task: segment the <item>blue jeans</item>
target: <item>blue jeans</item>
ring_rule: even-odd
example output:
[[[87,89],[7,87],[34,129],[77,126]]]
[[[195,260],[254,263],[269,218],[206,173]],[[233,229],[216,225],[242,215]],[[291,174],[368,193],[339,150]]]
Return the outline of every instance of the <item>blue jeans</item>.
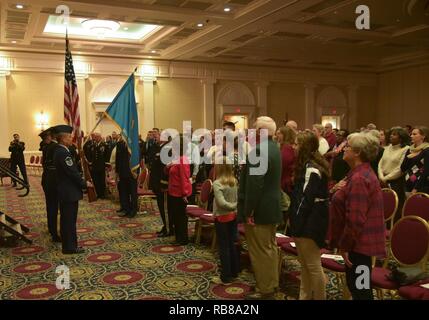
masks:
[[[237,238],[237,219],[229,222],[224,223],[216,221],[215,224],[217,238],[218,244],[218,249],[220,258],[221,266],[221,275],[220,277],[223,282],[227,282],[238,276],[239,270],[239,251],[236,246],[235,242]]]

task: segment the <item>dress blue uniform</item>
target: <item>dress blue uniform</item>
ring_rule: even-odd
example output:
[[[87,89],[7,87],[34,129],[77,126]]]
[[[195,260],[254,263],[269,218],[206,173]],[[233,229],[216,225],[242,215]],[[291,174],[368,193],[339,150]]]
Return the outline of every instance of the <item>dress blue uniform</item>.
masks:
[[[83,199],[83,189],[87,188],[74,161],[72,155],[66,146],[59,144],[55,151],[54,158],[54,164],[56,168],[58,197],[60,206],[60,226],[62,242],[62,252],[66,254],[80,253],[84,251],[80,248],[78,248],[77,239],[76,226],[79,200]],[[71,133],[72,128],[68,126],[56,126],[56,132],[60,133],[64,132]]]
[[[53,139],[50,143],[46,144],[42,147],[42,154],[43,152],[42,162],[43,170],[41,183],[45,194],[46,207],[47,213],[47,218],[48,230],[54,242],[61,242],[57,229],[58,213],[59,204],[57,190],[56,169],[54,163],[54,154],[59,144]],[[52,134],[52,127],[42,133],[40,136],[42,137],[45,135]]]

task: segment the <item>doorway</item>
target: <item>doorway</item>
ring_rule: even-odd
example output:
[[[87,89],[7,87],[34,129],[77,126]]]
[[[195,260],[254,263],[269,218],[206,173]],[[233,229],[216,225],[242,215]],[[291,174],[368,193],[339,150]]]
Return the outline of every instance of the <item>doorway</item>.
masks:
[[[335,129],[340,129],[341,127],[341,118],[340,116],[328,115],[323,115],[321,118],[321,122],[324,127],[326,123],[331,123],[334,130]]]
[[[226,121],[231,122],[235,124],[236,130],[247,129],[248,129],[248,115],[244,114],[224,114],[223,119],[224,123]]]

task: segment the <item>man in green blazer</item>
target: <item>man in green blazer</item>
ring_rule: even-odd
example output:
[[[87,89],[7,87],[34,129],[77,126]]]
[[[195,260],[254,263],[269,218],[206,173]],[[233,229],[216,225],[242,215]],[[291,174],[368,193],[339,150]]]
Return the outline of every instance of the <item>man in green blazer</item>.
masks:
[[[257,132],[257,145],[250,153],[241,174],[238,195],[238,215],[240,220],[245,223],[245,232],[248,249],[255,276],[257,290],[246,297],[248,299],[274,299],[274,294],[279,285],[278,260],[278,248],[276,242],[276,229],[278,224],[282,222],[281,201],[281,157],[279,149],[273,139],[276,129],[276,123],[269,117],[259,117],[256,121],[255,125]],[[261,132],[262,128],[268,132],[268,137]]]

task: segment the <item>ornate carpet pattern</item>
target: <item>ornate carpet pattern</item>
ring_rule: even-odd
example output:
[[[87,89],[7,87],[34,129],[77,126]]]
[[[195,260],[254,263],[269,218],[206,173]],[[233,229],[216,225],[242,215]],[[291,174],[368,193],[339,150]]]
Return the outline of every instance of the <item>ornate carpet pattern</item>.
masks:
[[[85,200],[80,202],[78,220],[78,236],[80,244],[87,251],[80,255],[62,255],[61,244],[55,244],[51,242],[47,232],[44,197],[39,178],[31,177],[31,193],[26,198],[18,198],[18,191],[6,184],[0,187],[0,210],[7,213],[27,226],[31,229],[29,236],[35,241],[31,246],[20,242],[17,248],[0,248],[0,299],[184,299],[188,300],[203,299],[242,299],[255,283],[252,273],[244,271],[237,282],[227,286],[215,285],[209,280],[217,274],[218,262],[217,255],[211,251],[207,245],[197,246],[192,243],[185,247],[175,247],[167,244],[174,239],[168,238],[157,238],[155,232],[159,230],[161,225],[159,216],[155,213],[140,214],[134,219],[119,218],[116,214],[117,205],[108,200],[103,200],[90,204]],[[277,295],[279,299],[297,299],[299,284],[296,277],[298,266],[297,260],[287,260],[285,271],[281,278],[281,292]],[[70,289],[60,290],[56,288],[56,268],[61,265],[66,265],[70,271]],[[343,295],[338,289],[336,278],[329,274],[328,299],[340,299]]]

